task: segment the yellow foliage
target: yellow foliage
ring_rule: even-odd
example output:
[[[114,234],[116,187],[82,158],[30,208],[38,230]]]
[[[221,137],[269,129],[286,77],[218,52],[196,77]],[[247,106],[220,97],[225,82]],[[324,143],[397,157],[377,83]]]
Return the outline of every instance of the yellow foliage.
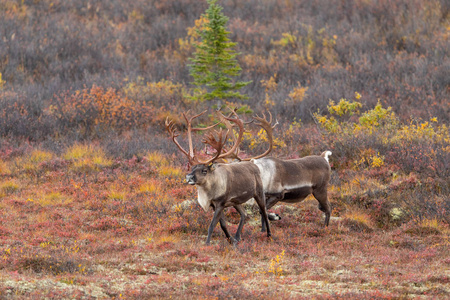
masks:
[[[27,201],[33,202],[38,204],[44,207],[47,206],[60,205],[67,204],[72,202],[72,200],[63,195],[58,192],[51,192],[47,194],[43,194],[42,196],[35,198],[37,199],[28,198]]]
[[[362,224],[370,228],[371,227],[373,227],[373,222],[368,214],[360,210],[356,209],[352,209],[343,214],[343,218],[346,219],[351,220],[359,224]]]
[[[24,171],[30,174],[32,174],[38,170],[41,163],[53,159],[55,156],[55,154],[51,152],[39,150],[34,150],[29,154],[18,157],[14,160],[13,164],[9,170],[10,171]],[[1,168],[1,163],[0,166]]]
[[[375,153],[376,152],[372,149],[366,149],[361,152],[361,158],[359,161],[355,161],[355,164],[357,168],[364,168],[368,167],[377,168],[382,167],[384,164],[385,156],[381,156],[379,152]]]
[[[157,194],[161,193],[162,192],[162,188],[160,183],[156,181],[153,180],[144,184],[139,187],[139,191],[142,193]]]
[[[391,107],[383,108],[380,102],[372,109],[361,114],[359,110],[362,106],[360,102],[355,101],[351,102],[345,99],[341,99],[339,103],[335,105],[334,101],[330,101],[328,108],[331,115],[330,118],[315,112],[314,116],[318,124],[329,132],[338,134],[336,138],[345,138],[349,135],[354,136],[381,133],[382,143],[392,143],[411,135],[406,132],[412,129],[412,135],[416,138],[427,132],[431,135],[433,134],[433,127],[427,122],[420,125],[422,126],[404,126],[399,131],[399,120]],[[374,157],[373,166],[382,166],[380,155],[378,158]],[[360,99],[361,95],[355,91],[355,98]],[[445,126],[440,128],[440,132],[447,132]],[[356,118],[349,118],[353,115],[359,116],[356,123]],[[421,134],[416,134],[418,130],[422,130]],[[437,121],[434,117],[433,122]]]
[[[171,82],[173,81],[165,80],[161,80],[163,81],[155,82],[147,82],[148,92],[151,94],[157,95],[162,93],[168,96],[171,96],[180,91],[182,87],[182,84],[176,83],[178,84]]]
[[[74,169],[78,171],[97,171],[102,168],[107,167],[112,165],[112,160],[106,157],[106,155],[101,148],[98,148],[91,145],[76,144],[67,149],[67,150],[63,156],[64,159],[72,161]]]
[[[327,116],[322,116],[316,113],[314,115],[318,123],[328,131],[332,133],[335,133],[339,131],[343,131],[342,128],[338,122],[333,116],[329,118],[325,117]]]
[[[109,193],[108,198],[112,200],[116,200],[123,201],[126,199],[126,194],[127,193],[118,191],[112,190]]]
[[[11,174],[10,168],[8,167],[7,163],[0,159],[0,175],[7,175]]]
[[[257,134],[255,138],[253,134],[249,132],[244,132],[243,135],[243,140],[246,141],[250,142],[250,149],[254,149],[259,145],[263,143],[267,143],[268,141],[267,135],[264,129],[261,129]],[[284,141],[278,138],[273,138],[273,148],[280,147],[285,147],[286,145]]]
[[[330,100],[329,104],[328,109],[331,114],[335,114],[339,116],[348,115],[350,116],[356,113],[360,113],[358,109],[362,107],[362,103],[355,101],[350,103],[347,99],[341,98],[338,104],[335,104],[334,101]]]
[[[71,147],[67,149],[67,150],[63,156],[64,159],[69,160],[79,160],[85,158],[91,158],[102,153],[102,150],[94,149],[95,148],[91,145],[76,144]]]
[[[90,148],[92,147],[86,145],[76,144],[68,149],[64,155],[64,159],[69,160],[77,160],[84,157],[88,156],[90,152]]]
[[[282,33],[282,37],[277,40],[271,40],[271,44],[279,47],[283,55],[288,56],[291,61],[296,62],[300,65],[313,65],[319,62],[332,65],[336,64],[338,56],[335,50],[337,35],[330,36],[326,31],[325,27],[315,31],[311,25],[302,24],[307,35],[301,34],[297,31],[290,33]],[[293,49],[295,53],[291,53]]]
[[[164,166],[168,166],[170,164],[168,159],[162,154],[159,152],[150,152],[145,156],[148,161],[158,167]]]
[[[423,227],[433,228],[441,230],[441,224],[437,218],[430,219],[426,218],[424,219],[422,219],[419,223],[420,226]]]
[[[440,125],[436,125],[437,121],[437,118],[432,118],[430,121],[412,122],[408,125],[401,126],[396,135],[392,138],[392,142],[401,141],[416,141],[420,140],[425,139],[433,140],[437,142],[441,142],[446,144],[450,143],[450,138],[448,126],[444,124]]]
[[[195,45],[200,43],[200,36],[197,32],[205,29],[205,23],[206,25],[209,21],[205,16],[201,16],[199,19],[195,20],[195,25],[192,27],[188,27],[187,30],[187,38],[185,39],[179,39],[178,41],[180,49],[183,52],[189,52],[193,50],[195,46]]]
[[[138,22],[142,22],[144,20],[144,16],[142,12],[138,10],[134,9],[131,13],[128,14],[128,19],[132,21]]]
[[[51,160],[52,159],[55,157],[55,154],[51,152],[47,151],[38,150],[35,150],[31,153],[30,157],[30,161],[33,163],[39,163]]]
[[[160,176],[167,177],[171,177],[180,178],[184,175],[182,170],[176,167],[166,166],[161,166],[158,170]]]
[[[181,240],[181,236],[178,234],[173,233],[168,235],[162,234],[156,237],[153,237],[153,241],[158,244],[166,243],[169,242],[176,243],[180,241]]]
[[[271,92],[275,92],[278,86],[277,79],[277,74],[275,73],[274,75],[269,78],[269,80],[262,80],[260,81],[262,86],[265,87],[265,91],[266,93]]]
[[[2,89],[5,83],[5,82],[2,78],[2,74],[0,71],[0,89]]]
[[[289,96],[294,103],[299,103],[303,101],[305,96],[308,89],[308,87],[302,87],[300,83],[299,82],[298,87],[294,88],[289,94]]]
[[[275,107],[275,103],[271,98],[267,92],[265,95],[264,105],[266,109],[269,109],[273,107],[274,105]]]
[[[156,82],[144,82],[143,77],[139,77],[135,82],[129,82],[123,89],[125,96],[136,101],[141,101],[144,105],[148,106],[149,104],[158,106],[165,103],[170,100],[174,99],[184,99],[184,95],[188,93],[187,92],[182,84],[173,82],[169,80],[163,80]]]
[[[372,156],[371,159],[371,166],[375,168],[378,168],[384,165],[384,157],[383,155],[382,157],[378,151],[377,155]]]
[[[292,137],[292,135],[296,132],[302,127],[302,122],[300,118],[298,121],[295,118],[294,121],[289,125],[289,129],[286,132],[286,136],[288,137]]]
[[[317,122],[330,133],[353,133],[355,128],[359,128],[352,123],[343,121],[339,121],[332,115],[335,115],[341,118],[345,116],[349,117],[355,114],[359,114],[359,109],[363,105],[359,102],[355,101],[351,102],[346,99],[342,98],[337,105],[333,100],[330,100],[328,107],[328,111],[332,116],[329,117],[321,115],[318,113],[314,113],[314,116]]]
[[[295,46],[297,42],[297,38],[295,35],[288,33],[282,33],[282,38],[276,41],[272,40],[271,39],[271,44],[278,46],[285,47],[289,45],[294,46]]]
[[[377,179],[365,176],[363,173],[359,173],[350,181],[341,183],[339,186],[331,186],[331,191],[338,193],[340,197],[344,197],[351,196],[357,194],[362,194],[370,190],[381,190],[387,187]]]
[[[338,56],[335,50],[336,41],[337,37],[335,34],[334,36],[329,38],[325,36],[326,37],[322,37],[322,43],[321,54],[325,62],[332,64],[336,63],[337,61]]]
[[[6,181],[1,183],[0,184],[0,197],[3,197],[9,194],[13,193],[19,189],[19,185],[14,181]]]
[[[284,250],[278,255],[276,255],[275,259],[271,259],[268,273],[272,273],[276,276],[278,277],[283,275],[283,271],[282,267],[283,259],[285,254],[285,250]]]
[[[152,98],[153,96],[159,98],[166,97],[170,97],[176,94],[181,94],[183,86],[180,84],[173,83],[172,81],[166,80],[162,80],[158,82],[148,82],[144,85],[143,78],[138,77],[137,82],[132,82],[128,83],[124,90],[125,94],[129,97],[135,99],[140,99],[144,96]]]
[[[359,124],[363,127],[367,128],[371,130],[375,127],[379,127],[382,125],[390,125],[397,126],[398,122],[397,118],[391,107],[389,107],[386,109],[383,108],[380,102],[378,102],[374,109],[368,111],[362,114],[359,120]]]

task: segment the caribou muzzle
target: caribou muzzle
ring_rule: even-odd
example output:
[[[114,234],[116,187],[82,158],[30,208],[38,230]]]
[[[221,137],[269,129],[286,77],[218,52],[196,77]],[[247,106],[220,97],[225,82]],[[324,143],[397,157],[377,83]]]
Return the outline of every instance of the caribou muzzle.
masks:
[[[186,177],[186,182],[191,185],[195,185],[196,181],[195,179],[195,175],[191,174],[187,174]]]

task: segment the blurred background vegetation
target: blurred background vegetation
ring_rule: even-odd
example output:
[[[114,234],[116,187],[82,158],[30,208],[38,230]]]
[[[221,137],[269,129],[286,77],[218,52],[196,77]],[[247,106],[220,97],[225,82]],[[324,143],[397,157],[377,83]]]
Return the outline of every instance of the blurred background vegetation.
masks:
[[[238,61],[242,69],[241,80],[253,82],[241,90],[250,97],[245,103],[257,112],[267,108],[283,122],[295,119],[308,123],[313,122],[312,113],[325,110],[330,99],[352,98],[355,92],[362,94],[362,104],[367,108],[373,108],[379,101],[385,107],[390,106],[402,121],[409,121],[410,117],[426,119],[435,117],[441,122],[449,123],[450,42],[449,2],[444,0],[412,0],[378,1],[346,0],[283,1],[277,0],[241,2],[228,0],[219,2],[225,15],[229,17],[228,26],[231,41],[237,42]],[[84,108],[94,120],[99,108],[83,107],[78,112],[63,105],[73,100],[82,102],[80,94],[114,93],[117,101],[110,103],[111,109],[128,110],[128,118],[138,118],[129,106],[146,110],[140,115],[142,120],[118,122],[110,130],[159,125],[158,112],[183,110],[190,106],[185,97],[192,87],[187,64],[195,49],[194,44],[198,37],[194,29],[202,26],[201,17],[207,7],[206,1],[185,0],[181,1],[105,1],[59,0],[22,1],[0,0],[0,7],[0,89],[1,135],[21,136],[36,140],[59,132],[65,134],[71,130],[82,131],[82,137],[96,129],[86,123],[80,129],[71,122]]]
[[[332,151],[334,196],[341,205],[350,203],[379,210],[377,220],[392,219],[393,203],[412,201],[417,205],[410,214],[420,216],[426,214],[448,220],[450,184],[450,145],[448,125],[450,120],[450,3],[445,0],[290,0],[244,1],[225,0],[218,2],[228,18],[229,39],[236,43],[237,59],[242,70],[239,80],[250,83],[240,90],[250,98],[243,100],[229,100],[229,104],[245,105],[257,113],[269,110],[277,119],[275,156],[295,157],[320,153],[327,148]],[[0,165],[8,166],[17,157],[31,155],[34,147],[66,160],[63,154],[79,142],[94,142],[109,159],[139,159],[155,151],[171,155],[178,151],[169,141],[162,122],[169,116],[181,124],[180,113],[186,110],[212,107],[213,103],[197,102],[191,98],[193,87],[188,65],[199,39],[198,31],[204,24],[203,14],[208,6],[206,1],[190,0],[172,1],[72,0],[0,0]],[[247,135],[243,143],[243,151],[258,151],[264,147],[263,137]],[[16,169],[4,167],[3,173],[13,177]]]

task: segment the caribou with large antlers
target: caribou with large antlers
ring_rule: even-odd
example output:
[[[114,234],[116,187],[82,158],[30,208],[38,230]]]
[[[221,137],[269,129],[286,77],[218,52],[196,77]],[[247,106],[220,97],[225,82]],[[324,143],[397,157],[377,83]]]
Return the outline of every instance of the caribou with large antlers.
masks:
[[[193,146],[192,137],[192,131],[205,130],[204,128],[192,128],[192,121],[206,112],[205,111],[190,118],[184,113],[183,114],[187,124],[188,132],[189,153],[180,145],[176,139],[179,135],[176,131],[174,122],[166,118],[165,125],[170,134],[173,141],[183,154],[187,156],[190,164],[193,166],[191,171],[186,177],[187,183],[193,185],[197,186],[199,203],[205,211],[211,206],[214,211],[214,215],[209,227],[206,244],[210,244],[211,237],[212,233],[218,222],[219,223],[228,240],[234,244],[240,240],[242,230],[246,216],[244,211],[241,205],[254,197],[260,209],[262,221],[267,225],[267,236],[270,237],[271,235],[266,208],[266,204],[263,185],[259,168],[253,162],[245,162],[233,164],[214,163],[219,159],[235,155],[244,132],[244,124],[233,110],[230,116],[225,116],[219,112],[218,113],[220,120],[228,122],[226,125],[228,129],[224,137],[223,130],[215,131],[217,138],[211,133],[207,134],[203,142],[211,146],[216,151],[214,156],[204,161],[200,160]],[[223,212],[225,208],[232,206],[240,213],[240,222],[235,237],[231,237],[227,229]],[[232,123],[238,126],[239,130],[238,136],[234,138],[234,145],[228,150],[224,150],[224,146],[233,127]],[[210,130],[217,124],[205,128]]]
[[[229,157],[245,161],[249,160],[258,166],[261,174],[266,200],[266,209],[269,209],[279,202],[296,203],[303,201],[308,195],[312,194],[319,202],[319,209],[325,213],[325,225],[328,226],[331,214],[331,206],[328,200],[327,193],[327,189],[331,171],[329,163],[329,157],[332,153],[328,151],[323,152],[320,156],[312,155],[297,159],[291,159],[285,160],[272,157],[264,157],[271,152],[273,145],[273,137],[272,130],[278,123],[272,124],[272,116],[269,112],[270,117],[268,121],[265,116],[261,117],[254,117],[254,119],[267,133],[269,143],[269,147],[263,155],[255,157],[242,159],[239,158],[239,147],[235,147],[233,153],[225,153],[222,157]],[[262,219],[262,231],[266,231],[264,219]]]
[[[328,226],[331,214],[331,207],[327,195],[327,189],[331,171],[328,158],[332,153],[329,151],[325,151],[320,156],[312,155],[297,159],[283,160],[272,157],[266,157],[252,161],[257,165],[260,170],[266,198],[266,208],[269,209],[279,202],[296,203],[303,201],[308,195],[312,194],[319,202],[319,209],[325,213],[325,226]],[[261,231],[265,231],[264,223]]]

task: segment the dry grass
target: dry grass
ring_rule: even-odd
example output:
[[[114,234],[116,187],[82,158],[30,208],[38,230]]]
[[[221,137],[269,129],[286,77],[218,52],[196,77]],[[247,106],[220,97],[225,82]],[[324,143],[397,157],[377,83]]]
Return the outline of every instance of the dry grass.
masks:
[[[19,184],[14,180],[9,180],[0,183],[0,193],[4,196],[11,194],[19,190]]]
[[[379,171],[343,172],[329,192],[334,209],[329,227],[323,228],[323,214],[317,207],[317,202],[312,196],[298,204],[280,204],[271,209],[283,218],[271,224],[273,236],[270,240],[260,230],[260,217],[257,208],[247,207],[248,219],[244,227],[242,241],[236,246],[230,245],[217,225],[213,233],[211,247],[204,244],[213,211],[204,212],[196,203],[182,203],[196,197],[196,189],[183,184],[182,169],[167,163],[169,157],[159,153],[148,154],[145,159],[118,160],[106,168],[112,160],[97,145],[79,144],[67,149],[61,157],[34,152],[35,161],[58,162],[54,167],[37,167],[41,177],[36,181],[36,173],[14,172],[0,184],[0,241],[0,296],[8,298],[38,298],[42,297],[71,298],[83,297],[140,299],[145,298],[240,298],[259,299],[268,297],[310,299],[382,299],[415,297],[444,299],[450,295],[448,267],[449,225],[439,217],[408,218],[407,211],[398,201],[395,207],[385,206],[384,194],[369,193],[374,189],[392,190],[391,197],[406,192],[413,195],[420,179],[416,175]],[[14,169],[18,162],[30,161],[31,151],[4,161],[5,167]],[[233,208],[225,214],[231,234],[237,230],[238,215]],[[391,220],[395,214],[402,216],[388,228],[379,225],[386,213]],[[84,168],[74,168],[78,160]],[[164,167],[178,171],[165,173]],[[436,201],[436,209],[444,204]]]
[[[67,149],[63,156],[64,159],[72,162],[72,170],[79,172],[86,172],[97,171],[103,168],[108,167],[112,165],[112,160],[108,158],[104,152],[100,147],[96,147],[91,145],[75,144],[75,145]]]
[[[372,232],[374,229],[374,223],[371,219],[370,215],[360,209],[351,208],[346,212],[342,215],[343,223],[352,230],[354,231],[363,232]]]

